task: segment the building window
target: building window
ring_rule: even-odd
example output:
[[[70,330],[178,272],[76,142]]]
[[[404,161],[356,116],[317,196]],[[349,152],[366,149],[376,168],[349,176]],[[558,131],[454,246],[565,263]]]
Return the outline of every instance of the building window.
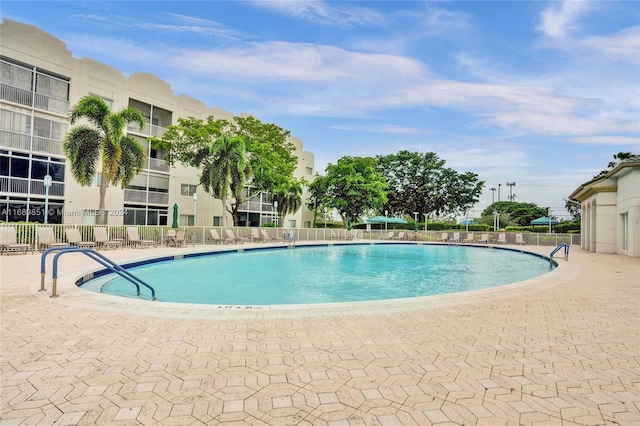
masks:
[[[181,195],[186,196],[193,196],[193,195],[196,191],[196,185],[186,184],[181,184]]]
[[[288,220],[288,228],[296,228],[296,220]]]
[[[213,219],[213,226],[221,226],[222,218],[223,217],[218,216],[214,216]]]
[[[628,235],[628,212],[627,212],[620,214],[620,229],[621,249],[624,250],[628,250],[629,248]]]
[[[313,173],[313,169],[310,167],[306,167],[306,174],[308,175],[312,175]]]
[[[180,215],[179,218],[179,226],[194,226],[194,216],[192,215]]]

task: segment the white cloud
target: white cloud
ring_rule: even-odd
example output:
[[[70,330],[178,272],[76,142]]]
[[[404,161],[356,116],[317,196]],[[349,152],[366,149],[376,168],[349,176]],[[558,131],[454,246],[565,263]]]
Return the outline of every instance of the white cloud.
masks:
[[[607,58],[633,64],[640,64],[640,26],[635,26],[624,29],[612,36],[592,36],[583,38],[580,42],[583,48],[596,52],[601,53]]]
[[[311,1],[281,0],[276,1],[270,0],[264,1],[259,0],[246,2],[249,4],[269,10],[273,12],[289,16],[293,18],[326,26],[380,26],[384,25],[386,19],[383,15],[371,9],[353,6],[345,6],[338,2]]]
[[[546,36],[553,37],[564,37],[578,28],[578,22],[587,11],[593,6],[593,2],[582,0],[564,0],[560,2],[554,2],[546,9],[541,13],[541,21],[538,29],[543,32]]]

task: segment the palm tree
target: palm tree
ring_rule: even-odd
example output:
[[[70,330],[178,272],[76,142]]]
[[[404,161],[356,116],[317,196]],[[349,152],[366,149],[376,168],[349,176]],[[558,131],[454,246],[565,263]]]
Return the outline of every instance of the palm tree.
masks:
[[[241,137],[234,137],[222,136],[211,144],[209,148],[209,159],[202,164],[202,172],[200,181],[206,191],[221,199],[223,203],[223,211],[222,226],[226,226],[225,221],[226,214],[224,212],[228,211],[232,214],[234,225],[237,223],[237,213],[239,206],[238,201],[241,197],[246,180],[250,172],[249,163],[246,152],[244,139]],[[236,201],[230,210],[227,209],[227,199],[230,193]]]
[[[70,162],[73,177],[83,186],[89,186],[98,172],[98,165],[101,158],[101,175],[99,195],[99,213],[96,222],[100,224],[107,224],[107,218],[105,211],[105,197],[108,184],[117,185],[119,182],[122,188],[130,184],[134,177],[143,170],[146,158],[145,150],[135,138],[124,134],[125,126],[130,123],[134,123],[143,129],[145,125],[145,118],[139,110],[129,107],[113,113],[107,104],[98,96],[90,95],[82,98],[72,109],[69,116],[70,123],[74,124],[81,119],[85,119],[91,124],[83,124],[73,128],[66,136],[63,146],[64,151]]]
[[[278,201],[278,216],[281,220],[286,215],[290,213],[294,213],[299,210],[302,205],[302,184],[297,180],[291,180],[288,184],[287,189],[283,192],[274,194],[274,201]]]

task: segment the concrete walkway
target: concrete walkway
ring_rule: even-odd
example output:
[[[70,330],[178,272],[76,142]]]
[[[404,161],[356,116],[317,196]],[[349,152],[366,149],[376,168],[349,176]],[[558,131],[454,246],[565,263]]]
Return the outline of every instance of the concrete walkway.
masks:
[[[57,299],[49,298],[51,262],[48,267],[47,292],[40,292],[40,254],[0,256],[1,336],[1,425],[139,425],[397,425],[640,425],[640,259],[589,253],[573,247],[569,260],[545,276],[511,286],[468,293],[397,301],[309,306],[252,307],[198,306],[131,300],[85,292],[72,283],[94,265],[78,253],[63,256]],[[125,249],[102,252],[117,260],[213,249],[209,246],[190,248]],[[551,248],[527,248],[547,255]]]

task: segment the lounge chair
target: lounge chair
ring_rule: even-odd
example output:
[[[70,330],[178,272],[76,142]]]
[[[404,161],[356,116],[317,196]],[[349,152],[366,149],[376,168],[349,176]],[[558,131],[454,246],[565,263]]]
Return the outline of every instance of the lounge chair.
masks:
[[[515,241],[516,245],[524,245],[526,244],[523,238],[523,235],[521,234],[516,234],[516,237]]]
[[[441,238],[441,242],[448,242],[449,240],[449,236],[447,232],[443,232]]]
[[[258,242],[262,241],[262,239],[259,234],[257,228],[252,228],[251,231],[250,242]]]
[[[186,232],[184,229],[181,229],[177,230],[176,235],[174,241],[174,246],[178,247],[182,247],[186,246]]]
[[[350,241],[356,240],[358,235],[358,231],[354,230],[350,231],[348,231],[345,236],[346,238],[346,240],[352,240]]]
[[[231,229],[225,229],[227,240],[236,242],[241,244],[249,240],[246,238],[238,236],[237,238]]]
[[[75,246],[83,248],[95,247],[96,246],[95,242],[89,241],[83,241],[82,237],[78,228],[65,228],[65,232],[69,245]]]
[[[463,241],[463,243],[473,243],[474,241],[474,233],[468,233]]]
[[[330,232],[330,240],[337,240],[341,239],[340,235],[332,230]]]
[[[165,238],[165,245],[168,246],[176,246],[176,237],[177,235],[176,230],[172,229],[168,229]]]
[[[266,242],[264,243],[272,242],[273,240],[268,234],[266,230],[262,229],[261,228],[262,241]]]
[[[454,232],[452,236],[449,240],[450,243],[459,243],[460,241],[460,233],[458,232]]]
[[[54,233],[54,229],[50,227],[38,227],[37,230],[38,242],[40,251],[43,251],[48,248],[61,247],[65,247],[69,246],[69,244],[62,242],[57,241]]]
[[[396,240],[404,240],[405,238],[405,232],[403,231],[398,233],[398,236],[397,236],[392,239]]]
[[[128,243],[134,247],[138,246],[142,248],[149,247],[157,243],[153,240],[144,240],[140,238],[137,227],[126,227],[127,235],[127,239]]]
[[[115,249],[116,248],[121,247],[121,241],[115,240],[111,240],[108,234],[107,228],[103,227],[94,227],[94,237],[96,244],[98,248],[102,247]]]
[[[29,244],[19,244],[17,241],[17,232],[15,227],[0,227],[0,255],[6,251],[8,255],[11,252],[22,252],[26,254],[29,250],[34,254],[34,248]]]
[[[497,243],[500,244],[505,244],[507,243],[506,238],[506,234],[504,233],[500,233],[498,237]]]
[[[488,234],[487,233],[483,233],[478,241],[478,243],[481,243],[488,244],[489,240]]]
[[[386,240],[392,240],[394,237],[394,231],[388,231],[388,232],[385,236],[384,233],[381,237],[381,239]]]
[[[211,239],[217,244],[221,244],[223,241],[216,229],[210,229],[210,231],[209,231]]]

